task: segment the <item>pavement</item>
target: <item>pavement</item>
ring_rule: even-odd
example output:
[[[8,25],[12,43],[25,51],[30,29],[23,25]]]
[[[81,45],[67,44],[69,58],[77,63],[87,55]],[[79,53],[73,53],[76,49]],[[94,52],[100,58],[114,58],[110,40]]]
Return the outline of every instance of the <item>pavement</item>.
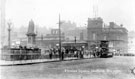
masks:
[[[8,66],[17,65],[21,65],[34,64],[40,63],[51,62],[60,61],[59,58],[53,58],[51,59],[40,59],[26,60],[22,60],[10,61],[0,60],[0,66]],[[67,57],[69,58],[64,58],[65,62],[67,60],[71,60],[80,59],[76,57]],[[84,56],[84,58],[90,58],[90,56]]]
[[[47,62],[51,62],[60,61],[59,58],[54,58],[52,59],[40,59],[26,60],[22,60],[10,61],[0,60],[0,66],[8,66],[17,65],[21,65],[34,64]],[[66,60],[70,60],[79,59],[75,57],[71,57],[69,58],[64,58],[65,62]]]
[[[27,65],[23,65],[9,66],[1,66],[1,78],[4,79],[135,79],[135,75],[131,72],[134,71],[131,69],[135,68],[135,57],[121,56],[116,56],[112,58],[95,58],[87,59],[77,60],[65,61],[57,62],[43,63]]]

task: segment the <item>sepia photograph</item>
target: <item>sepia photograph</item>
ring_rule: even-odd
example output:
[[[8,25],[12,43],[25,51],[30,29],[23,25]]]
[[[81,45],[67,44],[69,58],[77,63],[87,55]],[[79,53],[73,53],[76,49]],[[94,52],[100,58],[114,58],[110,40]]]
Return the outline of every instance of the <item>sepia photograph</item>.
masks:
[[[0,0],[0,79],[135,79],[135,0]]]

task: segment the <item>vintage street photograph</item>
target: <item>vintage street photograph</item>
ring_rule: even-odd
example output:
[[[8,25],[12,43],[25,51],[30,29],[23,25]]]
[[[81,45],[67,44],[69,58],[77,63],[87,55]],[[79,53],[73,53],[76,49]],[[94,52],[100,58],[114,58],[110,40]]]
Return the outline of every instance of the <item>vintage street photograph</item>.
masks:
[[[0,79],[135,79],[135,0],[0,0]]]

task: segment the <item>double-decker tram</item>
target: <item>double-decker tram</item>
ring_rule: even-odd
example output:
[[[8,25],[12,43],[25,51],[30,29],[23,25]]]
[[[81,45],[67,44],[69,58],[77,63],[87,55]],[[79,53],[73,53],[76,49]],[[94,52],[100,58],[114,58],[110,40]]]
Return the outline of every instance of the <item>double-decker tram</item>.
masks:
[[[92,45],[91,48],[92,46],[92,53],[94,56],[95,57],[113,57],[113,52],[110,51],[109,44],[110,44],[109,41],[103,40],[101,40],[100,43]]]

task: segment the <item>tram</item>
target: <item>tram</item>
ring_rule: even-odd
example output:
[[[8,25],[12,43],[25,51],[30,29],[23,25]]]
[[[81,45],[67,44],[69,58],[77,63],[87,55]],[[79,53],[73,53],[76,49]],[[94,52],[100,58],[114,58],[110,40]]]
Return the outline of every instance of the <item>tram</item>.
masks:
[[[110,51],[109,44],[110,44],[109,41],[102,40],[102,41],[99,42],[101,43],[94,45],[91,46],[93,50],[92,51],[94,52],[92,52],[95,58],[96,57],[101,57],[99,58],[106,57],[113,57],[113,52]]]

